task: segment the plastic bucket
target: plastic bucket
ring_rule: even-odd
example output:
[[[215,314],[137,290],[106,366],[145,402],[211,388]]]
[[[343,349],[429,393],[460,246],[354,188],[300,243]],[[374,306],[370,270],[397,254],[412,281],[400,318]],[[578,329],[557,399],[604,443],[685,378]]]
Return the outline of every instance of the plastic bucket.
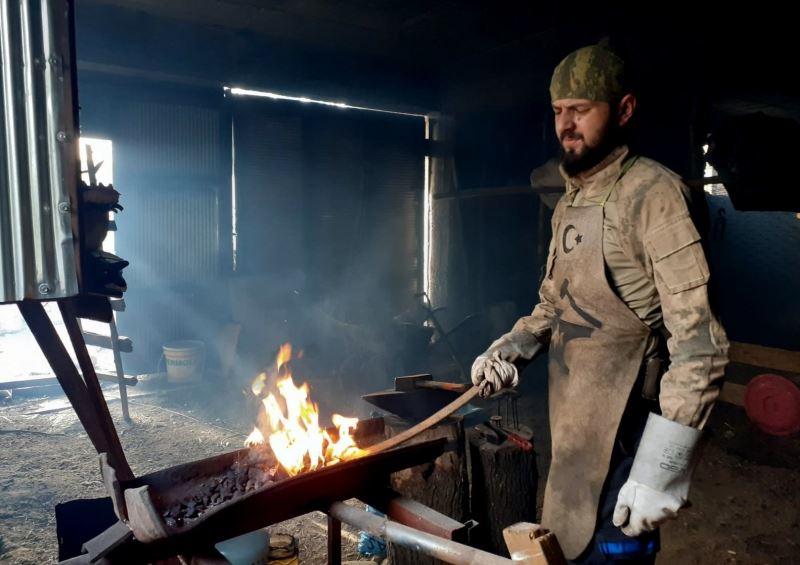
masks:
[[[205,343],[197,340],[184,340],[167,343],[162,346],[164,355],[168,382],[178,383],[195,381],[201,378],[204,370],[205,360]]]
[[[225,557],[227,561],[233,565],[266,565],[269,563],[270,537],[268,530],[264,528],[215,544],[215,548]]]

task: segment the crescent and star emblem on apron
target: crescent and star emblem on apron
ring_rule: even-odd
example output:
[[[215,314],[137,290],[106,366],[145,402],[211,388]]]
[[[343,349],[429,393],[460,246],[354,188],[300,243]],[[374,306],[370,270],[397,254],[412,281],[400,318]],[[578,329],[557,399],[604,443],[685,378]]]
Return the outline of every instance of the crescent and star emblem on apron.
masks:
[[[569,253],[574,250],[575,247],[582,242],[583,237],[574,225],[570,224],[565,227],[565,228],[562,234],[562,248],[565,253]]]

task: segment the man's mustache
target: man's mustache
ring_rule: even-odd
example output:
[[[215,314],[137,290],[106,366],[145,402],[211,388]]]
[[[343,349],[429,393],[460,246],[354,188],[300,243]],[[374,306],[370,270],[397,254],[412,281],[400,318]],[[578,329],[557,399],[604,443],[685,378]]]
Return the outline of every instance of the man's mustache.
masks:
[[[567,140],[574,141],[583,139],[582,135],[575,132],[566,132],[562,134],[560,139],[562,143]]]

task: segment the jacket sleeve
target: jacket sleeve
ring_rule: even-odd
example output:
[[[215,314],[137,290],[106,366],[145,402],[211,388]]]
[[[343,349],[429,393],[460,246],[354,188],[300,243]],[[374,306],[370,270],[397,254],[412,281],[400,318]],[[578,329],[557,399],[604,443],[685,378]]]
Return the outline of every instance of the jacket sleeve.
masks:
[[[554,318],[553,299],[556,291],[554,282],[552,278],[552,271],[557,252],[556,235],[563,212],[564,201],[562,197],[554,211],[551,224],[553,236],[551,238],[544,276],[539,291],[539,302],[534,308],[530,315],[521,317],[514,325],[511,331],[523,331],[532,333],[542,345],[549,345],[552,329],[552,322]]]
[[[648,206],[658,210],[658,214],[644,214],[652,220],[645,228],[644,248],[653,270],[656,288],[660,298],[664,323],[669,334],[667,343],[670,355],[669,368],[662,378],[659,399],[663,416],[684,425],[700,428],[704,426],[721,389],[724,371],[728,361],[728,342],[725,332],[712,309],[708,291],[709,269],[699,234],[690,216],[680,185],[668,183],[654,188]]]

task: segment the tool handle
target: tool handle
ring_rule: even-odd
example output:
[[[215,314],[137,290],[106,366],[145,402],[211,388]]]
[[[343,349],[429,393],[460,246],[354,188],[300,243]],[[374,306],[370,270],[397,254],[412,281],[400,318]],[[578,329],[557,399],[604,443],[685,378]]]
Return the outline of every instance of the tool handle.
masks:
[[[421,422],[395,436],[394,436],[367,448],[368,455],[391,449],[422,433],[452,414],[457,410],[470,402],[478,395],[481,390],[482,386],[473,386],[459,397],[455,400]],[[484,381],[483,385],[488,383]]]

